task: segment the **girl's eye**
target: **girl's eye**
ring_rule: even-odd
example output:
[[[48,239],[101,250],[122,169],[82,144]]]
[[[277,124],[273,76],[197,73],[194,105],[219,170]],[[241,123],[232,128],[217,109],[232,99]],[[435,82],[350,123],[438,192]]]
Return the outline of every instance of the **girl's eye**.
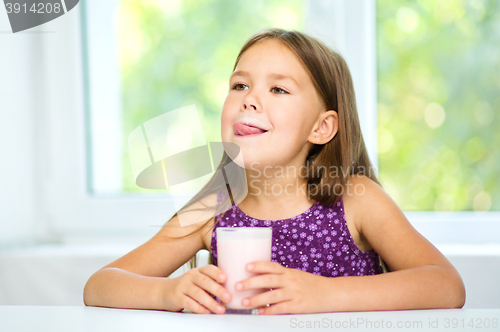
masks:
[[[274,87],[270,90],[272,91],[273,90],[278,90],[278,92],[276,93],[281,94],[288,94],[288,92],[283,89],[282,89],[278,87]],[[282,92],[279,92],[280,91]]]
[[[285,90],[281,88],[277,87],[274,87],[270,90],[272,91],[276,91],[276,94],[287,94],[289,93]],[[233,86],[234,91],[235,90],[239,90],[240,91],[245,90],[246,85],[241,83],[238,83]]]
[[[238,90],[244,90],[237,87],[244,86],[245,86],[245,85],[241,83],[238,83],[234,85],[233,88],[233,89]]]

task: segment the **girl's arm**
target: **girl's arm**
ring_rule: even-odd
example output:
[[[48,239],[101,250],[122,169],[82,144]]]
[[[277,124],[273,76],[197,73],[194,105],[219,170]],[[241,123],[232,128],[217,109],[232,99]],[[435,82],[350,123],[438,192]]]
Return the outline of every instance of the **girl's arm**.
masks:
[[[248,271],[259,274],[241,282],[240,291],[263,288],[272,290],[243,300],[248,307],[260,307],[259,314],[307,313],[320,312],[394,310],[437,308],[461,308],[465,301],[465,291],[463,283],[457,271],[451,264],[434,246],[415,230],[395,203],[379,185],[365,177],[354,177],[344,192],[344,205],[352,209],[350,214],[357,230],[383,259],[393,272],[370,276],[337,277],[329,278],[294,269],[282,267],[279,263],[259,261],[247,265]],[[356,184],[360,195],[351,194]],[[359,185],[364,186],[364,191],[359,190]],[[274,306],[264,307],[269,303]]]
[[[145,243],[127,254],[102,268],[91,276],[84,287],[84,303],[87,305],[125,308],[154,309],[161,309],[162,304],[160,298],[163,289],[171,283],[172,279],[165,278],[187,261],[203,247],[202,239],[199,232],[181,239],[167,239],[166,236],[178,236],[187,234],[195,229],[195,224],[181,228],[176,214],[157,234]]]
[[[92,275],[87,282],[84,289],[84,304],[90,306],[96,306],[145,309],[160,309],[172,311],[179,311],[186,307],[195,312],[205,313],[207,307],[214,311],[218,303],[208,294],[202,290],[209,290],[214,294],[222,298],[225,290],[219,283],[225,281],[220,278],[221,270],[213,264],[186,272],[182,277],[172,278],[165,278],[185,263],[201,249],[205,248],[202,237],[213,223],[213,218],[200,230],[184,238],[174,239],[167,237],[178,237],[190,233],[200,226],[200,223],[182,227],[176,214],[155,236],[145,243],[122,257],[104,267]],[[185,292],[193,292],[190,297],[186,296]],[[206,307],[200,305],[205,300]],[[193,298],[199,299],[198,303]]]
[[[329,305],[334,311],[419,309],[430,308],[461,308],[465,301],[465,289],[460,276],[452,265],[433,245],[414,229],[396,204],[381,187],[367,177],[353,176],[351,180],[351,189],[357,185],[362,185],[365,189],[363,194],[344,195],[345,199],[349,199],[351,208],[355,211],[354,215],[356,227],[387,264],[393,272],[373,276],[338,278],[329,279],[331,285],[328,289],[331,294]]]
[[[119,308],[148,309],[168,310],[163,304],[161,300],[166,287],[171,287],[170,283],[172,279],[157,277],[151,277],[129,272],[123,269],[107,266],[93,274],[86,284],[84,290],[84,304],[87,306],[95,306]]]

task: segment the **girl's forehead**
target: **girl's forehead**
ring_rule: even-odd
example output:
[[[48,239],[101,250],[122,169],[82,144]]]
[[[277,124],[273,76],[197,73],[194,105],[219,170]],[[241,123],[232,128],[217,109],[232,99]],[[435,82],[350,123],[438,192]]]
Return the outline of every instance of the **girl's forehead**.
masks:
[[[239,62],[251,60],[264,61],[269,61],[274,59],[278,61],[284,61],[282,60],[293,61],[298,61],[296,56],[286,45],[281,42],[277,40],[265,40],[256,43],[247,49],[242,55]]]
[[[235,69],[235,72],[243,70],[250,73],[254,70],[266,69],[275,72],[285,73],[294,76],[298,79],[308,76],[305,68],[294,52],[281,42],[276,40],[267,40],[258,42],[250,47],[242,54]]]

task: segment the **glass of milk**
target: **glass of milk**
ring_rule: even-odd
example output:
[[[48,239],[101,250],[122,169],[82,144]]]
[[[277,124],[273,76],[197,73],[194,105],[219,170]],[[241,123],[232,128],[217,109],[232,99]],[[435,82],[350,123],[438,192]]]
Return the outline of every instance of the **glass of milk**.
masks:
[[[248,272],[245,267],[248,263],[256,261],[271,261],[272,228],[264,227],[220,227],[216,229],[217,243],[218,267],[222,269],[227,275],[227,280],[223,285],[232,295],[232,300],[226,304],[226,313],[238,313],[247,314],[256,313],[256,310],[242,306],[241,302],[243,298],[250,297],[266,291],[266,289],[259,289],[243,291],[236,291],[234,287],[236,283],[258,274]]]

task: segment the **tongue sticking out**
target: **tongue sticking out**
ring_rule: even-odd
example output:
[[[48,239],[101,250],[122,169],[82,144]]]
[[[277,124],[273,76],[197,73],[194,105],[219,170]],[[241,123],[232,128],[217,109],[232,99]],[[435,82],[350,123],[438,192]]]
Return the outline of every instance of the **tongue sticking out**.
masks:
[[[238,122],[235,122],[233,127],[236,135],[245,135],[260,134],[265,132],[265,131],[259,128],[249,126],[242,124]]]

